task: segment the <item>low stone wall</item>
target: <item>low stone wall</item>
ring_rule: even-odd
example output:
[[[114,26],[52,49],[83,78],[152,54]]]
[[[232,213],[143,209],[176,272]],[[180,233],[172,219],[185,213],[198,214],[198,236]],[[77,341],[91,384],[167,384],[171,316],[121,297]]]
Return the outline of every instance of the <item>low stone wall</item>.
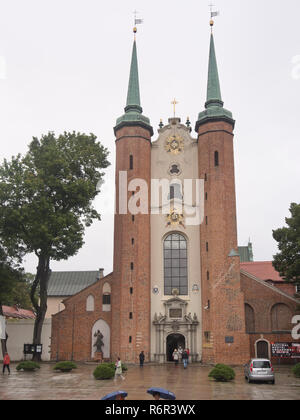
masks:
[[[34,320],[15,320],[11,319],[6,321],[6,330],[9,337],[7,344],[8,352],[12,361],[19,361],[24,360],[23,348],[24,344],[31,344],[32,342],[34,326]],[[44,323],[42,335],[42,342],[43,346],[42,361],[50,361],[51,327],[51,319],[46,319]],[[27,360],[31,359],[31,355],[27,355]],[[2,354],[0,350],[0,360],[2,360]]]

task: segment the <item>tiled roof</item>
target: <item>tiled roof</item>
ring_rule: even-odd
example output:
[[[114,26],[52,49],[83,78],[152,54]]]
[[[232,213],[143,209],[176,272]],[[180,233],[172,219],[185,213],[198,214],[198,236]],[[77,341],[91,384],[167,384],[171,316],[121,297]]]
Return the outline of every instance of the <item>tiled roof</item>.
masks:
[[[280,282],[284,281],[284,280],[275,269],[273,266],[271,261],[269,262],[247,262],[241,263],[241,269],[264,281],[271,280],[275,282]]]
[[[48,284],[48,297],[59,296],[65,296],[63,297],[71,296],[79,292],[89,286],[95,283],[99,278],[99,271],[69,271],[67,272],[52,272]]]
[[[35,313],[29,310],[21,309],[17,307],[2,306],[3,315],[8,318],[27,319],[35,319]]]

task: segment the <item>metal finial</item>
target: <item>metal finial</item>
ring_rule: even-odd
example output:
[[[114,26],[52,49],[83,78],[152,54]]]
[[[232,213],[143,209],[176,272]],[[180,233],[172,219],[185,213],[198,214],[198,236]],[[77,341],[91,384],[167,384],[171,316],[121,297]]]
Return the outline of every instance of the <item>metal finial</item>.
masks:
[[[180,102],[177,102],[175,98],[174,99],[171,103],[173,105],[174,119],[176,116],[176,105]]]

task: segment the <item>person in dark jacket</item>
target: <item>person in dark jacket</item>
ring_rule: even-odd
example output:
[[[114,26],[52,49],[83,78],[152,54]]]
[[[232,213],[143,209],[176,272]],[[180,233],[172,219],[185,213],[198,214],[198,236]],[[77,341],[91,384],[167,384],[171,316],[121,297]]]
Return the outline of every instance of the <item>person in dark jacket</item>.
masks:
[[[182,354],[182,358],[184,366],[184,369],[186,369],[188,364],[188,359],[189,357],[186,349],[185,349]]]
[[[145,358],[144,351],[141,351],[140,355],[139,356],[140,363],[140,367],[143,367]]]

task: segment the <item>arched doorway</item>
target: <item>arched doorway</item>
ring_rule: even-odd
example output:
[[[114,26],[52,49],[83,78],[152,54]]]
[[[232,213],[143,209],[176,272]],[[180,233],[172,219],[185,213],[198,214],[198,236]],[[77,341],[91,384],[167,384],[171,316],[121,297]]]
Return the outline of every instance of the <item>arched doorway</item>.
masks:
[[[102,340],[104,345],[102,349],[103,354],[103,358],[108,359],[110,358],[110,327],[104,320],[100,319],[93,325],[92,331],[91,344],[92,344],[91,353],[91,357],[93,360],[96,349],[94,345],[95,345],[96,339],[95,335],[99,330],[102,335],[103,335],[103,339]]]
[[[256,343],[256,350],[257,358],[268,359],[269,359],[269,346],[267,341],[261,340]]]
[[[185,347],[185,337],[181,334],[170,334],[167,338],[166,345],[166,349],[167,361],[173,361],[173,357],[172,357],[174,350],[179,348],[180,346],[183,350]]]

